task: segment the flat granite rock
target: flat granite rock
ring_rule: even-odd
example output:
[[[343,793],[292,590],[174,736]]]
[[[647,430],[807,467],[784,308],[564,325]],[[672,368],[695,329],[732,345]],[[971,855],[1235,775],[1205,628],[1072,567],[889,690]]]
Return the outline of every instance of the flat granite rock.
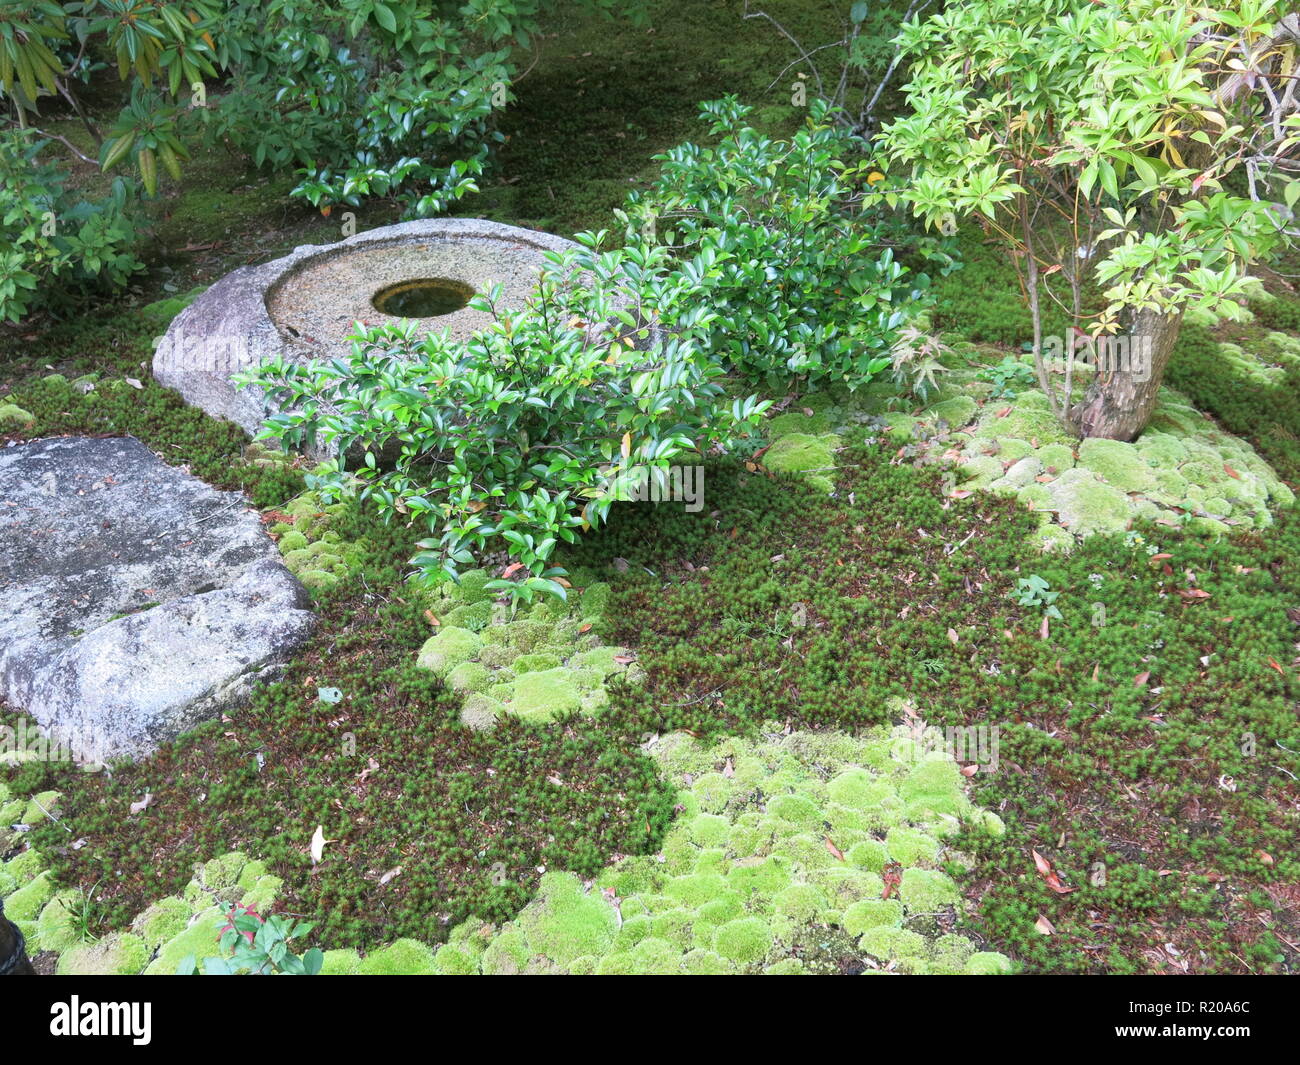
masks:
[[[548,255],[577,247],[564,238],[480,219],[457,218],[419,220],[369,230],[331,244],[299,246],[290,254],[261,265],[239,268],[224,276],[180,313],[155,345],[153,377],[211,415],[233,421],[252,436],[274,409],[260,389],[235,387],[231,376],[276,357],[298,362],[348,357],[353,323],[390,324],[400,320],[376,309],[371,300],[384,287],[409,279],[450,278],[479,294],[501,284],[503,308],[522,307]],[[428,332],[447,330],[458,340],[491,323],[491,316],[468,306],[448,314],[418,320]]]
[[[285,566],[242,493],[217,491],[182,470],[169,467],[133,437],[44,439],[0,449],[0,698],[26,713],[86,761],[144,757],[171,738],[246,701],[256,681],[273,678],[310,633],[314,619],[306,592]]]

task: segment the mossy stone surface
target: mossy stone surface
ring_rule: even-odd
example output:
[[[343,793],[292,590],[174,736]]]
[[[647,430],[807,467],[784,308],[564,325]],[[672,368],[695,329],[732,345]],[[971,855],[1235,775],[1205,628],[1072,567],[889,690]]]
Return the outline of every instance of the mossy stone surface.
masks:
[[[417,658],[417,665],[432,672],[441,677],[447,675],[452,669],[473,657],[483,647],[483,638],[473,632],[454,626],[444,626],[423,644]]]
[[[551,720],[566,713],[578,711],[582,704],[582,691],[574,681],[569,670],[562,668],[556,668],[537,672],[528,672],[518,676],[515,682],[513,696],[507,703],[508,711],[527,720]]]
[[[776,440],[765,453],[762,460],[767,469],[775,473],[806,476],[809,482],[828,492],[833,486],[833,472],[836,462],[834,450],[840,446],[840,438],[834,434],[812,435],[805,433],[791,433]]]

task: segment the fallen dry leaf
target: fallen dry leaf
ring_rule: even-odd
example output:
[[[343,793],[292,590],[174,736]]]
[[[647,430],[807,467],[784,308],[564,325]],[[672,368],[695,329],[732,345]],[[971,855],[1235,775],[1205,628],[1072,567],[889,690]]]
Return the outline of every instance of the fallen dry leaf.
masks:
[[[1038,873],[1051,889],[1058,894],[1069,894],[1077,889],[1069,887],[1062,884],[1051,863],[1035,850],[1031,849],[1031,853]]]
[[[310,852],[313,864],[319,864],[322,859],[324,847],[329,843],[334,841],[330,840],[326,840],[323,834],[323,826],[318,825],[313,834],[310,845]]]
[[[884,886],[881,899],[890,899],[897,891],[901,884],[902,866],[896,862],[887,863],[882,871]]]

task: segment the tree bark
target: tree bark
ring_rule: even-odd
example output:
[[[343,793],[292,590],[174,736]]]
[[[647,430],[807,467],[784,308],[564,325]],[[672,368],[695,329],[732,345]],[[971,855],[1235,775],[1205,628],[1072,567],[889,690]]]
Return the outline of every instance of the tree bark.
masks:
[[[1169,314],[1144,308],[1128,317],[1126,334],[1129,346],[1127,365],[1121,359],[1119,365],[1099,365],[1082,399],[1071,411],[1071,420],[1082,436],[1132,441],[1145,429],[1152,415],[1167,365],[1180,331],[1184,310]]]
[[[1127,441],[1135,439],[1148,424],[1170,355],[1179,335],[1184,308],[1168,314],[1149,309],[1131,313],[1122,324],[1131,340],[1149,340],[1150,372],[1143,381],[1132,373],[1098,373],[1090,384],[1082,401],[1071,409],[1071,421],[1083,437],[1099,437]],[[1300,42],[1300,13],[1290,13],[1280,19],[1269,39],[1257,40],[1242,66],[1220,83],[1214,94],[1218,108],[1227,115],[1238,102],[1241,94],[1254,89],[1264,57],[1274,54],[1283,46]],[[1214,161],[1209,142],[1183,137],[1180,150],[1185,165],[1197,171],[1207,171]],[[1194,191],[1188,200],[1200,199],[1206,193]],[[1255,120],[1267,124],[1267,116]]]

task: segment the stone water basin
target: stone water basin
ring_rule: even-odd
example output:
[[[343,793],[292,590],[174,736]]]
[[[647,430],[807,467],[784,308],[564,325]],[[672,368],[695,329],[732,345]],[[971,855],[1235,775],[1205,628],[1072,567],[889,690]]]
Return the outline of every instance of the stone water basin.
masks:
[[[548,254],[574,248],[572,242],[547,234],[478,219],[433,219],[376,228],[328,245],[301,246],[286,256],[258,266],[239,268],[219,280],[177,316],[155,346],[154,378],[211,415],[233,421],[253,436],[274,409],[260,389],[235,387],[233,375],[274,358],[306,361],[349,356],[354,322],[378,325],[412,315],[428,333],[446,331],[459,341],[491,323],[491,315],[468,306],[469,299],[500,284],[502,309],[519,309],[533,289]],[[442,313],[413,315],[424,309]]]

